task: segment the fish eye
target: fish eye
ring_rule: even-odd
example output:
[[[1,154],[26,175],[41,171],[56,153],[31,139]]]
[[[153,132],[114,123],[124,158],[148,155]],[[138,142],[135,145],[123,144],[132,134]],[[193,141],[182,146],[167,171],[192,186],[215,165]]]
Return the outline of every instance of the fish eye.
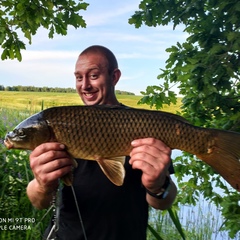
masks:
[[[21,137],[25,136],[25,133],[23,129],[21,128],[19,129],[18,130],[17,134]]]

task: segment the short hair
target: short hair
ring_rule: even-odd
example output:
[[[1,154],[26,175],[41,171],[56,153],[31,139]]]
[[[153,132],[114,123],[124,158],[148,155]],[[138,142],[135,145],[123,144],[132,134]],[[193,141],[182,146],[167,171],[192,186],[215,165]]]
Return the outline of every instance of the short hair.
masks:
[[[114,69],[118,68],[118,63],[116,58],[112,51],[111,51],[107,48],[103,46],[99,45],[92,45],[81,52],[79,56],[90,53],[97,53],[103,55],[106,59],[108,63],[108,68],[109,74],[113,73]]]

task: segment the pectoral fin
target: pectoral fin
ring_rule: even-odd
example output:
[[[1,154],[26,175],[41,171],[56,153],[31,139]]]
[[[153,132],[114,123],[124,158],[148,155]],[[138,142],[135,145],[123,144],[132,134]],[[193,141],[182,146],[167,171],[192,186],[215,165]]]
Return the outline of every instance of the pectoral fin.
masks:
[[[111,182],[118,186],[121,186],[123,183],[125,175],[124,162],[125,164],[125,156],[123,157],[118,157],[110,159],[106,159],[100,158],[96,159],[96,160],[104,173],[108,178]]]

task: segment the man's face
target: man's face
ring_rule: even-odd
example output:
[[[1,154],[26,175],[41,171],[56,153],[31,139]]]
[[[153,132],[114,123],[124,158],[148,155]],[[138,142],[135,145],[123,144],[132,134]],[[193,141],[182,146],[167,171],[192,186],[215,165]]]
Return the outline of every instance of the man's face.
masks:
[[[77,60],[74,73],[76,78],[76,89],[83,102],[87,105],[106,104],[115,104],[111,101],[114,95],[114,86],[117,82],[114,82],[114,74],[110,75],[108,71],[108,65],[107,61],[103,55],[97,54],[85,54],[80,56]]]

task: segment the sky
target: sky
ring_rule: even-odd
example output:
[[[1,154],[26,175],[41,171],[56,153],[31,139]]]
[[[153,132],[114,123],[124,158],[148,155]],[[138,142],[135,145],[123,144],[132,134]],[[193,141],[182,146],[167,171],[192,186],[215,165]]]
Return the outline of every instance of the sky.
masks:
[[[137,29],[132,25],[128,24],[128,19],[137,11],[140,0],[124,0],[118,1],[104,0],[100,1],[86,0],[89,5],[86,11],[79,11],[84,18],[88,27],[76,29],[70,26],[67,36],[55,35],[53,39],[48,39],[48,31],[41,28],[33,38],[31,46],[26,39],[22,39],[26,44],[26,50],[22,51],[22,61],[14,60],[8,60],[0,61],[0,85],[7,86],[19,85],[26,86],[70,87],[75,88],[74,69],[75,63],[80,52],[91,45],[102,45],[110,49],[117,57],[122,76],[116,87],[117,90],[129,91],[139,95],[141,91],[145,91],[147,86],[163,84],[163,80],[158,80],[157,76],[161,73],[160,68],[165,68],[165,62],[168,58],[168,54],[165,50],[178,42],[184,42],[187,36],[182,27],[178,27],[174,31],[172,25],[167,26],[151,27],[143,26]],[[2,49],[0,49],[0,54],[2,53]]]

